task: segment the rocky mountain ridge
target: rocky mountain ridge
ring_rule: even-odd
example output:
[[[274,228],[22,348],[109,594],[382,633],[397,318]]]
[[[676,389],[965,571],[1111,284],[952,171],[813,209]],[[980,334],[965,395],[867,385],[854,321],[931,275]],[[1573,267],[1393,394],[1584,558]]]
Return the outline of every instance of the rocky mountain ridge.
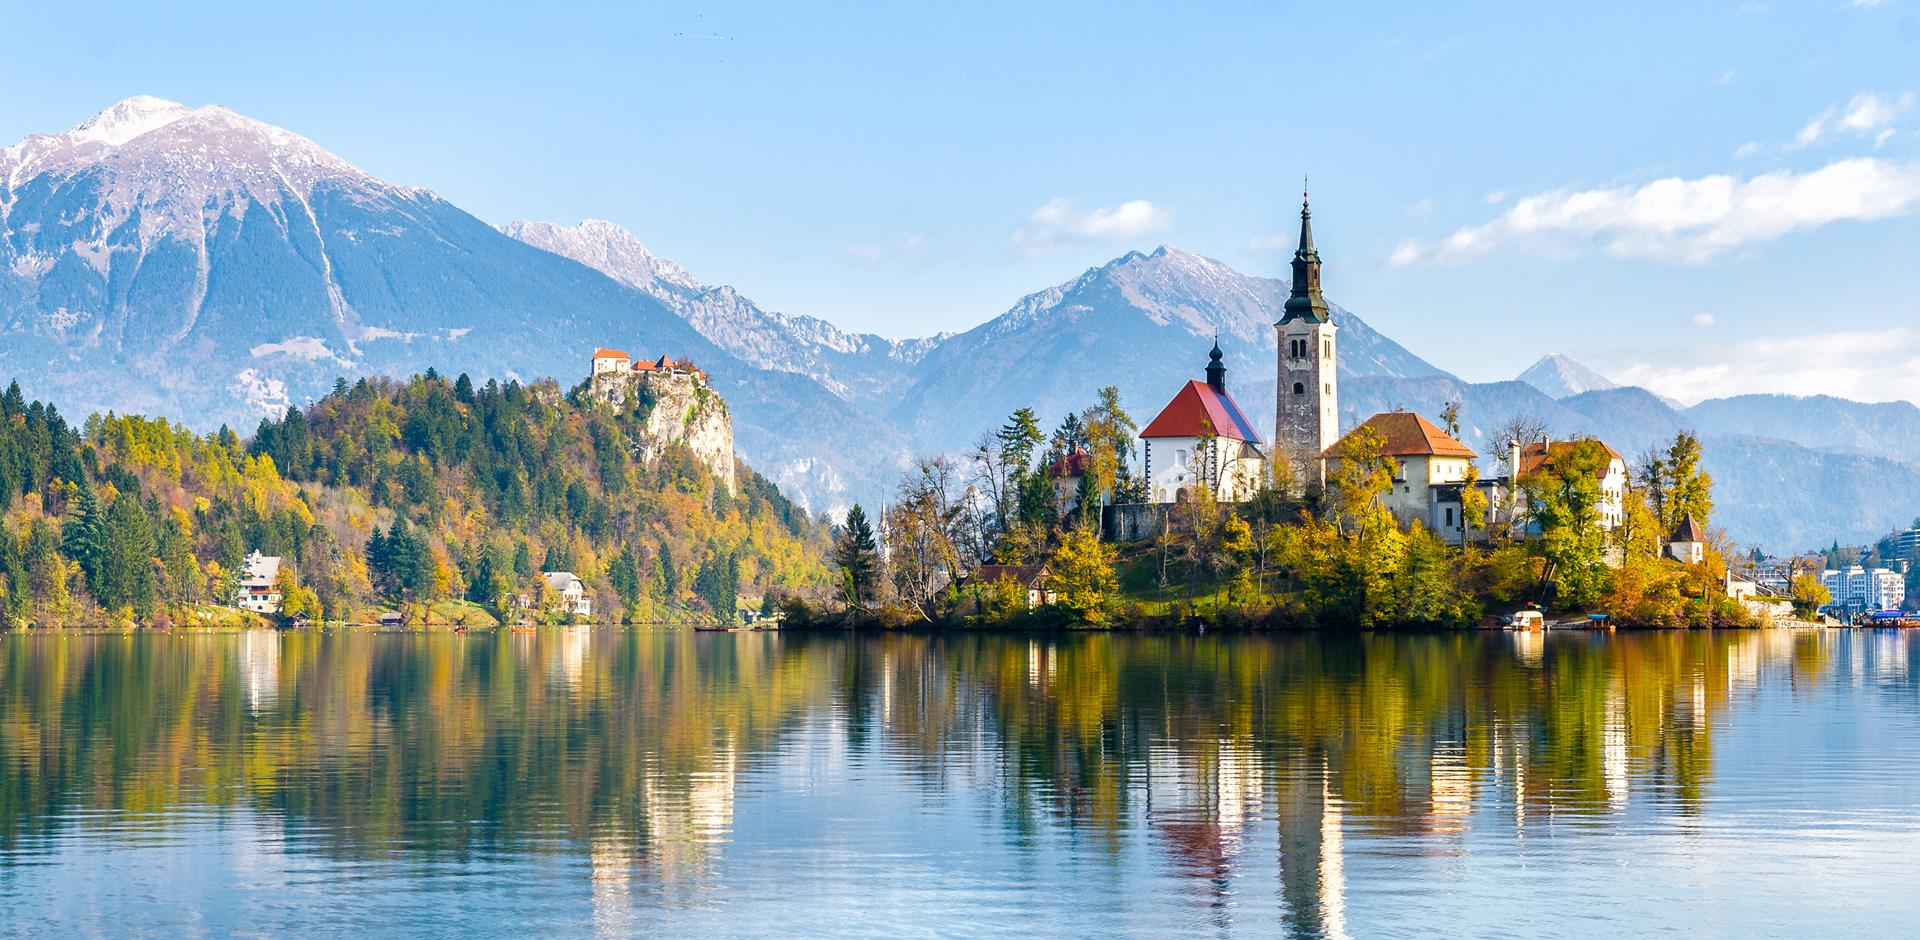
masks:
[[[505,379],[579,375],[595,345],[627,346],[637,356],[693,357],[729,402],[740,454],[818,511],[885,499],[913,455],[961,449],[1026,405],[1051,424],[1114,384],[1142,424],[1184,380],[1198,375],[1216,334],[1226,353],[1228,383],[1249,415],[1272,415],[1275,317],[1288,286],[1171,246],[1128,254],[1017,300],[1003,313],[961,333],[905,341],[846,331],[821,318],[766,310],[732,286],[710,286],[611,222],[486,224],[424,189],[383,183],[298,135],[219,109],[134,97],[61,134],[33,135],[0,154],[0,370],[71,412],[138,410],[246,430],[261,417],[320,396],[336,376],[442,370]],[[1639,389],[1619,388],[1564,356],[1537,363],[1528,382],[1464,383],[1338,306],[1345,424],[1400,406],[1436,415],[1444,401],[1462,402],[1473,447],[1507,416],[1533,414],[1559,434],[1598,433],[1629,454],[1684,426],[1710,437],[1709,461],[1729,496],[1721,519],[1740,540],[1773,548],[1877,535],[1870,528],[1920,512],[1907,443],[1920,438],[1920,408],[1750,395],[1681,408]],[[1818,501],[1768,498],[1775,488],[1819,495]]]

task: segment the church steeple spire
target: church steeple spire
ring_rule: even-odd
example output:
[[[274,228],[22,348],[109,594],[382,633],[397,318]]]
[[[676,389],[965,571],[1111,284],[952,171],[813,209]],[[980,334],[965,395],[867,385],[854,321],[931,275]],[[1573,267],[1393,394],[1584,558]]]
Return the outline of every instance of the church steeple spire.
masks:
[[[1214,339],[1214,344],[1209,356],[1209,362],[1206,368],[1207,383],[1215,392],[1225,392],[1225,367],[1223,361],[1223,354],[1218,341],[1217,332]]]
[[[1292,283],[1290,295],[1284,306],[1283,324],[1298,319],[1305,319],[1314,322],[1327,322],[1329,318],[1328,306],[1321,292],[1320,277],[1321,261],[1314,243],[1311,226],[1311,215],[1307,192],[1303,190],[1299,244],[1292,262]]]

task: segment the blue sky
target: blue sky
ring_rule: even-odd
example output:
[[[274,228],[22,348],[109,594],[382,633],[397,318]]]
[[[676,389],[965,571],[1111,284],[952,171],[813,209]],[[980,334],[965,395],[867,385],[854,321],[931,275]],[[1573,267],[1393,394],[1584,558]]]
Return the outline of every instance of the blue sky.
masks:
[[[1280,274],[1290,250],[1301,174],[1310,172],[1329,294],[1429,359],[1470,379],[1507,378],[1551,350],[1684,399],[1761,390],[1920,400],[1920,102],[1920,0],[1820,2],[1481,6],[1308,4],[876,5],[720,4],[702,7],[546,3],[408,10],[392,4],[92,5],[83,19],[52,4],[14,4],[0,39],[0,141],[66,128],[133,93],[228,107],[302,133],[383,178],[427,187],[487,220],[612,218],[708,283],[732,283],[765,305],[896,336],[966,328],[1126,250],[1170,242],[1254,273]]]

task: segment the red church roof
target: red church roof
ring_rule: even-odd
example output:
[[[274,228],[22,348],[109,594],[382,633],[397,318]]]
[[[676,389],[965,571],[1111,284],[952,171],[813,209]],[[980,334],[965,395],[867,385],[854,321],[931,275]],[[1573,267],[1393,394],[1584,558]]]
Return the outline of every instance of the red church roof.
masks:
[[[1207,435],[1261,444],[1263,440],[1246,419],[1229,393],[1215,390],[1205,382],[1193,379],[1187,383],[1168,404],[1138,435],[1142,438],[1202,437]]]

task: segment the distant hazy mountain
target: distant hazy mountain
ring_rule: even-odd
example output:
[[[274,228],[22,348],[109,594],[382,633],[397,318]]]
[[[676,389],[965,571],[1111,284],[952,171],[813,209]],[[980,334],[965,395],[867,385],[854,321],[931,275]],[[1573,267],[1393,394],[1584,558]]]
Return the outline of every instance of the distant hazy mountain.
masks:
[[[764,473],[822,506],[892,470],[908,451],[895,434],[804,376],[755,370],[689,325],[675,307],[572,261],[508,237],[425,190],[382,182],[299,136],[215,106],[196,109],[142,96],[121,102],[65,134],[29,136],[0,155],[0,369],[70,411],[137,410],[180,417],[202,427],[226,422],[247,430],[262,416],[317,396],[339,375],[465,370],[484,378],[553,376],[568,384],[583,376],[594,345],[645,340],[648,350],[702,359],[734,406],[739,446]],[[820,430],[799,440],[790,430],[801,416]],[[677,270],[663,263],[655,273],[671,284]]]
[[[1911,402],[1863,403],[1828,396],[1745,395],[1706,401],[1685,411],[1686,418],[1714,433],[1767,437],[1792,441],[1814,449],[1851,452],[1885,457],[1920,466],[1920,408]]]
[[[1517,376],[1517,380],[1533,386],[1551,397],[1558,399],[1586,392],[1616,388],[1616,384],[1599,373],[1561,353],[1553,353],[1543,357]]]
[[[1703,436],[1703,468],[1715,479],[1713,526],[1722,527],[1743,544],[1777,552],[1818,548],[1837,540],[1843,544],[1866,544],[1892,531],[1908,527],[1920,512],[1920,468],[1878,457],[1820,451],[1778,440],[1741,435],[1709,434]]]
[[[1228,366],[1228,386],[1265,435],[1271,435],[1277,344],[1274,326],[1289,288],[1281,281],[1244,275],[1215,260],[1164,245],[1149,255],[1134,251],[1056,287],[1027,296],[1001,316],[940,343],[917,365],[917,377],[889,413],[912,437],[943,447],[958,447],[999,424],[1016,407],[1033,406],[1049,421],[1091,404],[1098,387],[1116,384],[1142,424],[1187,380],[1201,375],[1216,332]],[[1444,372],[1377,332],[1337,305],[1342,375],[1445,376]]]
[[[385,183],[293,133],[230,112],[142,97],[125,100],[66,133],[32,136],[0,152],[0,372],[72,413],[137,410],[183,418],[203,430],[224,421],[246,431],[262,416],[315,397],[339,375],[465,370],[477,377],[580,379],[593,346],[620,345],[637,355],[691,356],[705,365],[733,408],[737,446],[749,462],[817,510],[885,499],[910,456],[960,448],[1026,405],[1050,425],[1112,383],[1142,423],[1203,366],[1216,334],[1226,355],[1229,386],[1264,435],[1271,432],[1277,319],[1288,286],[1173,247],[1128,254],[1019,301],[1001,315],[958,335],[904,341],[848,332],[818,318],[767,311],[729,286],[708,286],[612,223],[511,223],[499,231],[423,189]],[[1548,356],[1511,382],[1463,383],[1338,307],[1344,427],[1395,407],[1437,416],[1447,401],[1461,403],[1466,443],[1486,452],[1493,429],[1515,414],[1536,417],[1557,436],[1598,435],[1632,458],[1688,426],[1701,432],[1718,486],[1716,520],[1743,542],[1778,550],[1873,536],[1920,513],[1920,409],[1906,403],[1870,405],[1823,397],[1743,396],[1682,409],[1639,388],[1622,388],[1564,356]]]
[[[849,333],[820,318],[766,311],[731,287],[704,287],[678,265],[654,255],[632,234],[612,222],[589,220],[570,228],[547,222],[517,221],[502,227],[503,232],[526,243],[581,262],[660,300],[715,344],[756,367],[810,376],[845,399],[866,398],[903,385],[910,367],[946,336],[900,341],[874,335]]]

